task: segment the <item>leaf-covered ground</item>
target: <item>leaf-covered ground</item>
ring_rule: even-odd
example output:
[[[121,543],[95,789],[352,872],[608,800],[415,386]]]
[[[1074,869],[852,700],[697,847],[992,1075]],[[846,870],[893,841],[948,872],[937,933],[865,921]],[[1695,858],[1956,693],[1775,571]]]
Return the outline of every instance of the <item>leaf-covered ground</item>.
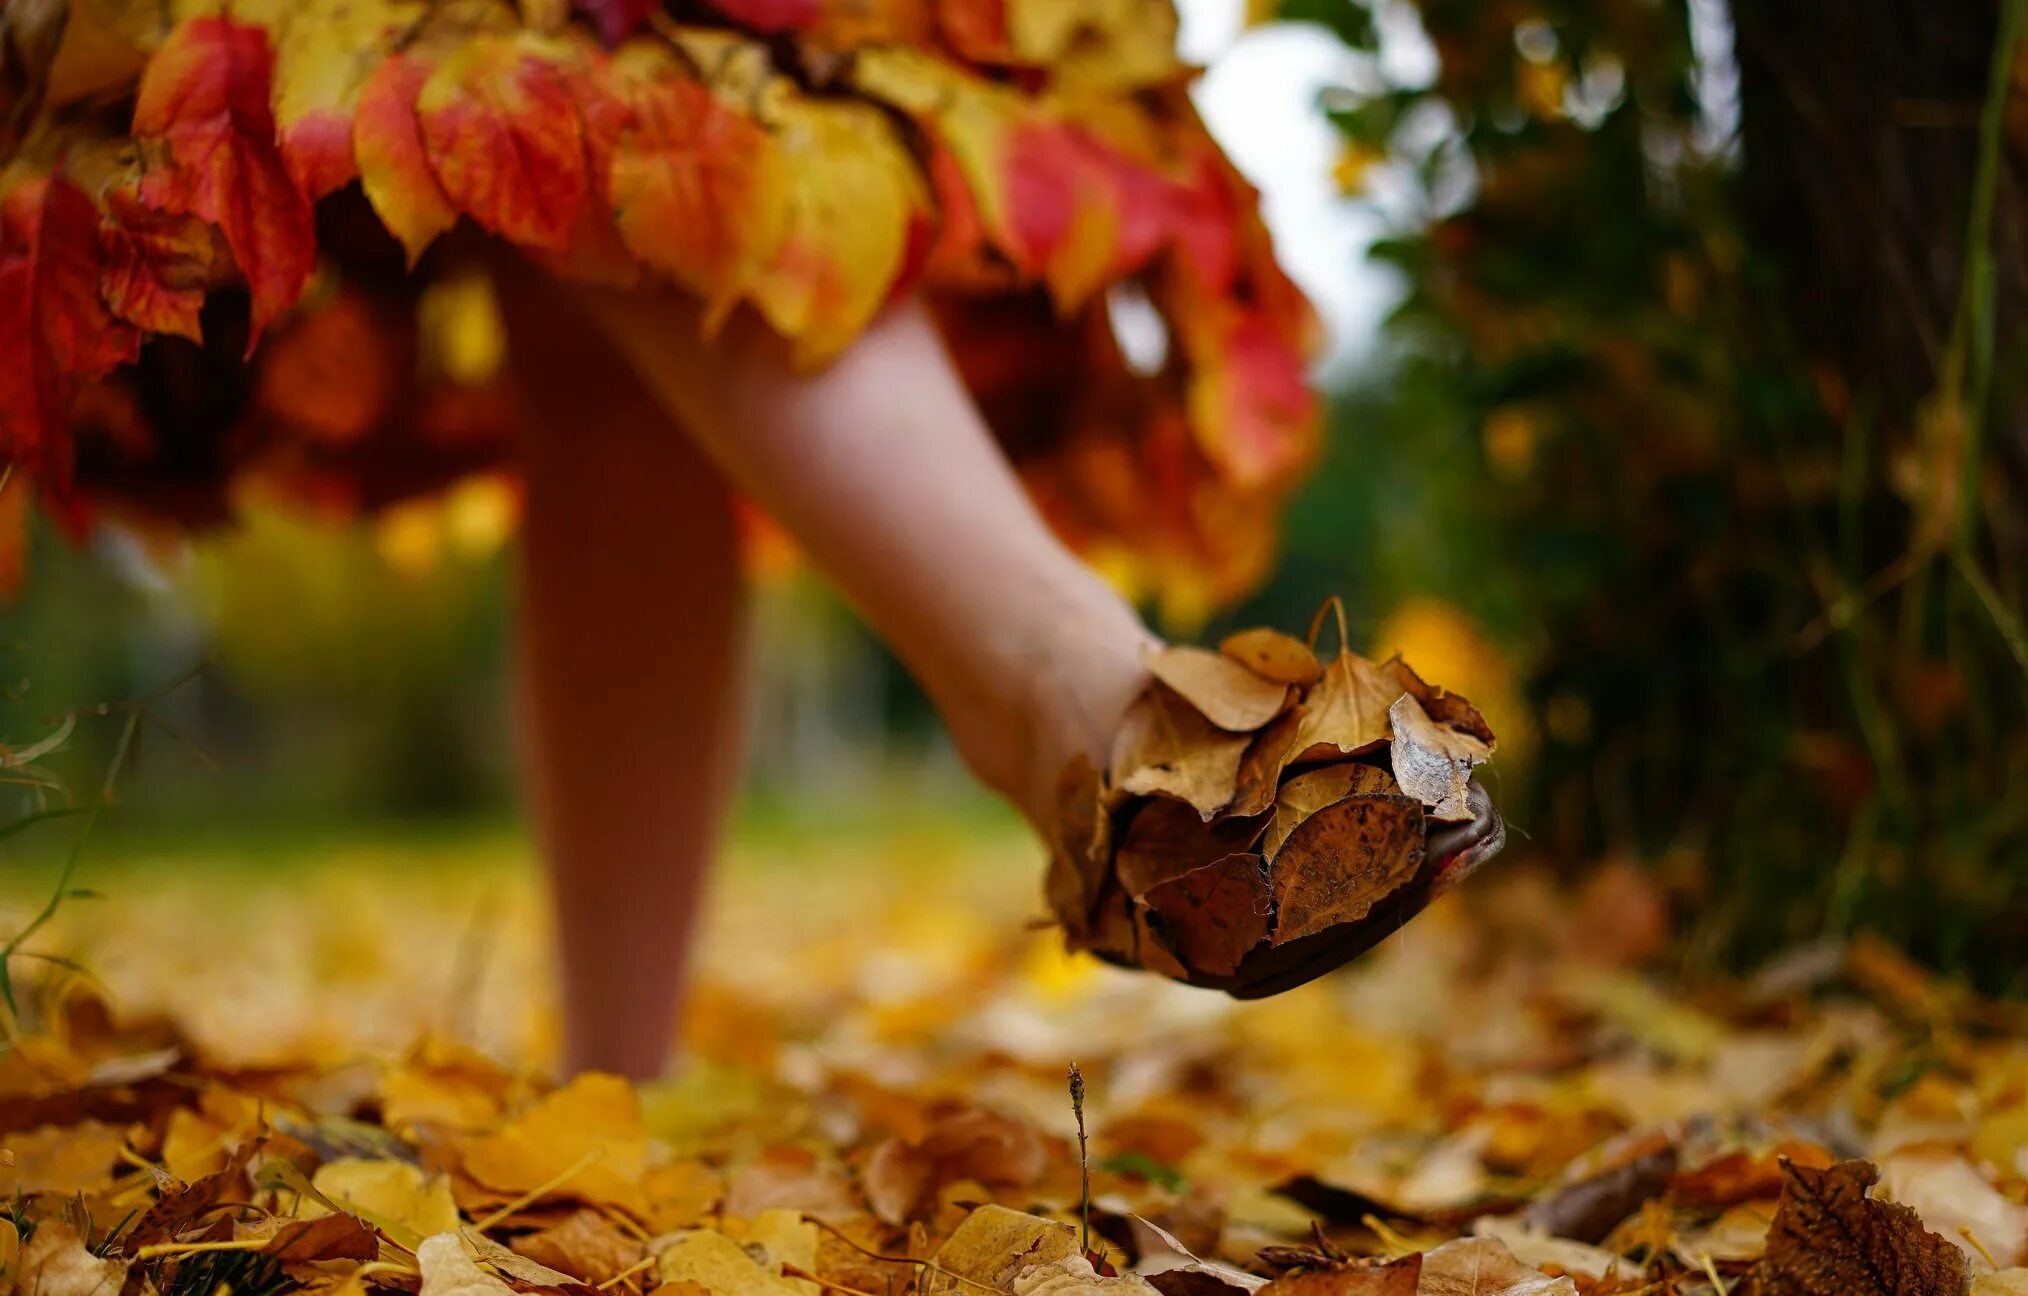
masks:
[[[259,872],[189,871],[172,862],[99,880],[106,898],[68,906],[40,946],[80,960],[95,981],[62,972],[24,986],[21,1029],[0,1062],[1,1284],[25,1296],[364,1296],[368,1293],[722,1296],[1249,1296],[1535,1296],[1723,1291],[1834,1296],[2027,1293],[2028,1045],[2021,1011],[1968,998],[1874,945],[1810,947],[1747,981],[1684,986],[1661,945],[1659,900],[1628,875],[1608,872],[1572,894],[1511,868],[1437,907],[1340,977],[1251,1006],[1071,958],[1035,929],[1038,863],[1025,843],[934,835],[753,850],[720,886],[681,1074],[638,1090],[597,1075],[558,1088],[540,1069],[555,1034],[536,885],[509,843],[449,872],[392,850],[362,848]],[[1089,1146],[1089,1240],[1067,1066],[1081,1065]],[[37,897],[8,882],[8,930]]]

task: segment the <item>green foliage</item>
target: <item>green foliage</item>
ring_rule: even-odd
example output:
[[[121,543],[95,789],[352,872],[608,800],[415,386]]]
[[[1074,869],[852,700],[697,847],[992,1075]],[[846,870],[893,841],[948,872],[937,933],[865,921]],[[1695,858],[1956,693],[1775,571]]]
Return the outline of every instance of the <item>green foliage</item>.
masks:
[[[1431,82],[1332,95],[1325,105],[1353,148],[1385,159],[1414,184],[1422,212],[1374,249],[1408,284],[1392,328],[1403,354],[1381,407],[1365,406],[1346,434],[1408,462],[1409,502],[1430,580],[1520,645],[1539,742],[1530,790],[1508,796],[1514,820],[1556,859],[1578,862],[1617,852],[1657,861],[1694,914],[1693,953],[1748,960],[1824,930],[1872,929],[1997,987],[2018,984],[2028,913],[2028,666],[2017,610],[2028,605],[2028,556],[1994,524],[1989,395],[1994,347],[1993,184],[2014,28],[1997,33],[1977,185],[1959,198],[1968,231],[1961,313],[1926,393],[1918,399],[1806,342],[1786,263],[1763,239],[1737,140],[1717,139],[1701,104],[1687,7],[1636,0],[1553,0],[1524,11],[1479,0],[1423,0],[1419,15],[1440,59]],[[1308,0],[1285,14],[1326,25],[1369,54],[1378,40],[1364,3]],[[1432,458],[1452,461],[1440,504],[1412,484],[1433,480]],[[1391,530],[1356,525],[1384,569]],[[1366,458],[1364,470],[1386,478],[1390,460]]]

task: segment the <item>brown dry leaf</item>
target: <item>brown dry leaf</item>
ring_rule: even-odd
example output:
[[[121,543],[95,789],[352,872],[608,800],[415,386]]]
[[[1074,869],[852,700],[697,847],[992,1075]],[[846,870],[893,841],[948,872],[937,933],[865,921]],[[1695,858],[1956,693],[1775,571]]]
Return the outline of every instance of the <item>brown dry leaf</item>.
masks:
[[[1139,900],[1155,887],[1232,854],[1249,851],[1260,831],[1257,822],[1225,818],[1205,824],[1190,808],[1178,802],[1158,798],[1142,805],[1124,831],[1114,861],[1116,876],[1127,894]]]
[[[836,1163],[800,1146],[778,1146],[766,1149],[755,1159],[730,1173],[724,1189],[724,1213],[737,1218],[754,1218],[766,1209],[790,1209],[830,1221],[860,1212],[861,1206],[844,1171]]]
[[[1158,1291],[1138,1275],[1105,1276],[1097,1273],[1088,1259],[1080,1255],[1045,1264],[1023,1268],[1012,1278],[1011,1289],[1015,1296],[1159,1296]]]
[[[1045,877],[1045,898],[1073,939],[1081,940],[1088,934],[1091,914],[1107,876],[1111,838],[1111,816],[1102,810],[1103,780],[1088,757],[1081,754],[1059,775],[1050,864]]]
[[[1906,1206],[1872,1199],[1867,1191],[1880,1177],[1872,1163],[1854,1160],[1819,1171],[1788,1163],[1784,1189],[1763,1255],[1753,1273],[1755,1296],[1964,1296],[1972,1278],[1964,1253],[1952,1242],[1926,1230],[1915,1211]]]
[[[922,1283],[923,1296],[955,1296],[959,1293],[977,1293],[974,1283],[1012,1294],[1017,1275],[1024,1269],[1056,1263],[1079,1256],[1077,1231],[1066,1225],[989,1203],[979,1207],[965,1218],[935,1252]]]
[[[1393,703],[1388,713],[1394,732],[1391,753],[1394,775],[1403,792],[1429,808],[1430,818],[1446,821],[1461,821],[1473,818],[1467,800],[1472,769],[1490,757],[1490,748],[1475,736],[1437,724],[1414,698],[1404,694]]]
[[[657,1272],[660,1282],[696,1284],[714,1296],[803,1296],[798,1285],[763,1266],[746,1248],[723,1234],[706,1228],[677,1232],[657,1254]]]
[[[1278,913],[1272,939],[1277,946],[1366,916],[1377,902],[1413,878],[1424,857],[1424,819],[1422,807],[1411,798],[1386,795],[1366,795],[1344,799],[1315,812],[1292,833],[1270,867],[1270,882]]]
[[[1288,780],[1276,793],[1273,812],[1263,833],[1262,856],[1271,863],[1293,831],[1315,812],[1348,796],[1378,794],[1397,795],[1401,789],[1385,770],[1355,762],[1344,762],[1309,771]]]
[[[1405,692],[1398,680],[1362,656],[1346,648],[1326,667],[1322,676],[1305,696],[1301,707],[1302,721],[1295,743],[1294,764],[1373,752],[1388,742],[1393,733],[1387,709]]]
[[[397,1243],[412,1250],[422,1238],[458,1229],[459,1216],[447,1177],[426,1175],[419,1167],[404,1161],[343,1158],[322,1164],[312,1177],[311,1185],[337,1205],[356,1214],[387,1233]]]
[[[1177,692],[1215,726],[1231,732],[1251,733],[1275,718],[1286,707],[1291,690],[1284,684],[1264,678],[1222,654],[1191,646],[1168,646],[1144,652],[1143,662],[1154,677]]]
[[[1190,969],[1182,962],[1164,934],[1155,927],[1150,911],[1142,904],[1133,908],[1134,940],[1134,963],[1140,968],[1171,979],[1188,981],[1191,975]]]
[[[127,1278],[128,1262],[122,1259],[98,1257],[88,1250],[70,1224],[58,1219],[40,1220],[31,1239],[22,1246],[16,1280],[17,1296],[118,1296]]]
[[[500,1192],[520,1194],[549,1186],[544,1195],[637,1209],[640,1204],[640,1180],[645,1169],[646,1141],[635,1091],[625,1080],[613,1075],[588,1072],[533,1104],[496,1132],[462,1142],[463,1169],[477,1182]]]
[[[1965,1157],[1955,1152],[1930,1148],[1906,1148],[1887,1156],[1882,1162],[1883,1188],[1888,1197],[1915,1210],[1926,1227],[1958,1244],[1977,1267],[2006,1269],[2028,1259],[2028,1209],[2004,1197]],[[1979,1252],[1980,1247],[1993,1258],[1990,1264]]]
[[[1496,743],[1494,733],[1482,714],[1468,700],[1441,687],[1428,683],[1397,653],[1381,665],[1380,669],[1391,676],[1423,706],[1433,720],[1477,737],[1491,747]]]
[[[593,1210],[578,1209],[556,1225],[511,1240],[512,1250],[547,1267],[598,1286],[641,1261],[645,1252],[642,1243],[613,1224],[608,1218]]]
[[[1577,1296],[1577,1287],[1569,1277],[1551,1277],[1520,1263],[1501,1242],[1486,1238],[1467,1238],[1447,1243],[1424,1254],[1420,1284],[1416,1290],[1419,1296]]]
[[[1970,1296],[2028,1296],[2028,1268],[2014,1268],[1989,1275],[1984,1275],[1975,1280]]]
[[[1301,640],[1270,628],[1261,627],[1238,631],[1224,639],[1219,646],[1220,652],[1266,679],[1278,683],[1306,687],[1316,682],[1321,677],[1324,668],[1311,648]]]
[[[1247,1296],[1267,1285],[1265,1279],[1217,1262],[1202,1261],[1169,1231],[1134,1213],[1126,1217],[1138,1257],[1134,1271],[1165,1296]]]
[[[426,1238],[416,1252],[421,1284],[419,1296],[513,1296],[512,1289],[505,1282],[484,1270],[472,1259],[458,1233],[447,1232]]]
[[[1148,687],[1130,707],[1115,736],[1110,773],[1112,787],[1127,794],[1167,796],[1185,802],[1207,820],[1232,800],[1242,759],[1253,740],[1249,734],[1226,732],[1173,690],[1158,683]]]
[[[495,1272],[520,1291],[537,1288],[553,1291],[568,1291],[582,1286],[570,1275],[546,1266],[535,1260],[517,1253],[473,1228],[467,1226],[459,1228],[459,1235],[468,1251],[483,1267]]]
[[[66,1194],[107,1190],[120,1167],[120,1153],[127,1141],[126,1130],[91,1119],[66,1127],[46,1126],[6,1136],[8,1149],[14,1153],[13,1164],[0,1166],[0,1198],[10,1199],[19,1194],[42,1192]]]
[[[1349,1260],[1324,1267],[1297,1270],[1279,1277],[1262,1289],[1261,1296],[1416,1296],[1423,1267],[1423,1256],[1411,1255],[1391,1262]]]
[[[284,1223],[258,1252],[286,1265],[339,1260],[370,1261],[379,1257],[379,1242],[375,1231],[350,1214],[336,1213],[313,1219],[290,1220]]]
[[[0,1274],[12,1275],[18,1273],[21,1249],[19,1228],[13,1219],[0,1216]]]
[[[1149,909],[1156,915],[1167,942],[1184,963],[1201,972],[1223,977],[1234,973],[1244,955],[1266,938],[1271,910],[1270,896],[1261,857],[1250,852],[1230,855],[1149,888],[1144,898]]]
[[[887,1223],[899,1225],[934,1207],[936,1194],[947,1184],[968,1180],[991,1187],[1022,1187],[1037,1181],[1047,1167],[1048,1149],[1041,1135],[1029,1124],[983,1108],[962,1107],[939,1114],[919,1140],[888,1139],[876,1148],[860,1175],[860,1186],[875,1214]]]
[[[1299,708],[1286,712],[1254,736],[1240,762],[1231,799],[1224,812],[1232,816],[1252,816],[1267,811],[1275,800],[1282,773],[1297,753],[1297,742],[1303,721],[1303,711]]]

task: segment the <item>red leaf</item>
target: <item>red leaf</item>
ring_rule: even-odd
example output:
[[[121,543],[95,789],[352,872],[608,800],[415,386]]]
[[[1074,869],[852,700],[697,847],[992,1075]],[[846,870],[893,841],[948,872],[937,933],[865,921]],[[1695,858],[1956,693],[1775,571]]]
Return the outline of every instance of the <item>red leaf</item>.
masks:
[[[179,26],[147,64],[140,83],[133,124],[136,138],[148,147],[138,193],[142,201],[159,212],[197,216],[220,227],[252,294],[250,348],[262,329],[297,299],[314,264],[315,245],[310,206],[282,163],[270,101],[273,59],[266,30],[217,18],[199,18]]]
[[[741,26],[762,34],[771,34],[813,25],[821,15],[821,0],[710,0],[712,7]]]
[[[312,202],[350,183],[359,174],[352,143],[352,124],[340,111],[320,109],[300,118],[281,133],[279,145],[286,169],[301,192]]]
[[[473,36],[449,56],[423,86],[416,107],[426,156],[449,201],[491,231],[531,248],[560,252],[566,249],[587,190],[587,170],[580,118],[564,75],[553,65],[533,56],[512,37],[487,34]]]
[[[616,45],[637,30],[660,5],[661,0],[573,0],[573,7],[593,20],[603,40],[609,45]]]
[[[152,210],[128,194],[115,190],[110,197],[110,210],[100,235],[107,264],[102,285],[105,302],[115,315],[145,332],[170,334],[201,341],[199,318],[206,290],[212,280],[213,236],[210,227],[194,217],[166,215]]]
[[[58,176],[21,183],[0,199],[0,457],[41,468],[59,480],[67,465],[64,419],[80,385],[101,376],[137,353],[139,335],[112,317],[99,295],[104,263],[98,239],[99,211],[81,189]]]

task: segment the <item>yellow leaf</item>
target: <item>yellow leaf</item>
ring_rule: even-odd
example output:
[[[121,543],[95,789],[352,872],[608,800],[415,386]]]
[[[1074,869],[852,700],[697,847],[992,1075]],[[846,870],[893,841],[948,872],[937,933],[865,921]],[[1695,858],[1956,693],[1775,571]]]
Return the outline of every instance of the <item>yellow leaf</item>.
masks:
[[[447,1177],[426,1175],[419,1167],[400,1161],[345,1158],[328,1162],[317,1170],[311,1184],[339,1205],[387,1232],[397,1243],[411,1249],[424,1237],[457,1231],[460,1219]]]
[[[421,1296],[512,1296],[512,1289],[504,1282],[481,1269],[468,1253],[457,1233],[445,1232],[424,1239],[416,1253],[421,1279]]]
[[[496,1132],[465,1142],[462,1151],[465,1171],[485,1186],[508,1194],[541,1191],[545,1195],[637,1208],[640,1203],[639,1183],[646,1166],[646,1142],[635,1092],[625,1080],[609,1074],[587,1073],[530,1106]]]
[[[662,1283],[694,1283],[717,1296],[803,1296],[797,1285],[762,1266],[747,1249],[723,1234],[706,1228],[678,1233],[658,1256],[657,1274]]]
[[[21,1248],[17,1285],[18,1296],[105,1296],[121,1291],[127,1275],[127,1261],[98,1257],[85,1247],[72,1227],[60,1219],[43,1219],[28,1243]]]

